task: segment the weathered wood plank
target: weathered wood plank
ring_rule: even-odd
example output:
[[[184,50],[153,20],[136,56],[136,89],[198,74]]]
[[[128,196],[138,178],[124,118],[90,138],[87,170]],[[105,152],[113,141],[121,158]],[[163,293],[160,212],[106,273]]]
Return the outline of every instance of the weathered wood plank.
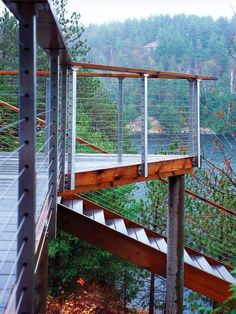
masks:
[[[82,172],[77,171],[75,179],[75,190],[67,190],[59,195],[66,196],[73,196],[73,194],[112,187],[150,180],[156,180],[154,179],[169,177],[179,175],[192,173],[193,167],[192,161],[193,157],[184,157],[173,159],[165,160],[164,155],[161,161],[159,156],[157,162],[153,161],[149,163],[148,170],[148,174],[149,174],[147,178],[139,176],[138,172],[140,164],[133,164],[124,166],[117,164],[116,167],[114,166],[107,169],[95,169],[87,172],[85,168]]]

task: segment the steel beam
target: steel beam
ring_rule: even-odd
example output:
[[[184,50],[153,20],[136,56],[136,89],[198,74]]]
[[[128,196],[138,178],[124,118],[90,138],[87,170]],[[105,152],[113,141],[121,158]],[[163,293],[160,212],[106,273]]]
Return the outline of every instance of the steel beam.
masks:
[[[168,216],[167,243],[168,247],[167,254],[167,272],[166,276],[167,282],[166,305],[166,314],[179,314],[183,313],[183,300],[184,278],[184,175],[169,177],[169,203]]]
[[[123,78],[118,78],[118,162],[122,162],[123,148]]]
[[[58,117],[59,85],[59,50],[50,50],[51,63],[50,67],[51,79],[51,85],[50,92],[51,90],[50,105],[50,135],[49,148],[50,152],[49,157],[49,189],[50,195],[49,199],[50,209],[48,210],[52,211],[52,216],[49,229],[49,238],[52,239],[56,236],[57,207],[57,201],[58,179],[58,154],[57,150],[58,138]]]
[[[34,263],[35,241],[35,229],[36,191],[35,147],[36,139],[36,48],[36,20],[34,3],[19,2],[18,7],[21,18],[19,22],[19,114],[19,146],[22,147],[19,151],[19,173],[24,173],[19,177],[18,186],[18,197],[19,201],[18,210],[18,225],[17,248],[18,255],[17,266],[17,275],[16,308],[19,313],[33,313],[34,295]]]
[[[149,75],[145,74],[144,75],[141,79],[141,165],[139,173],[140,176],[147,177],[148,175],[148,76]]]
[[[72,190],[75,188],[75,155],[76,135],[76,80],[77,78],[76,73],[76,69],[72,67],[69,71],[69,91],[68,112],[68,188]]]
[[[61,137],[61,143],[59,161],[60,161],[59,166],[60,171],[60,175],[59,192],[63,192],[65,187],[65,168],[66,148],[66,132],[67,112],[67,68],[66,66],[62,66],[61,73],[62,78],[61,83],[61,125],[60,129]]]

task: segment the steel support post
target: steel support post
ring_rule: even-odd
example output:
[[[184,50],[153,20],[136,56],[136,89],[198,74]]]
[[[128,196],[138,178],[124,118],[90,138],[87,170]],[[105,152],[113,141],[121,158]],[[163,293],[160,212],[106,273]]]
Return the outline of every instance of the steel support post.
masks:
[[[190,155],[194,155],[197,159],[197,161],[194,165],[200,167],[201,163],[200,137],[200,80],[196,79],[191,79],[193,80],[189,80],[189,153]]]
[[[200,81],[201,83],[200,79],[196,79],[195,82],[196,87],[195,89],[196,93],[195,98],[196,96],[196,115],[197,123],[196,121],[197,129],[197,155],[198,161],[197,166],[200,167],[201,167],[201,150],[200,127]]]
[[[45,143],[47,143],[45,147],[45,155],[48,155],[49,153],[49,143],[50,131],[49,127],[50,121],[50,93],[51,95],[50,89],[51,87],[50,78],[47,78],[46,81],[46,123],[45,128],[46,126],[45,133]]]
[[[19,147],[22,147],[19,151],[19,173],[23,173],[19,176],[18,189],[18,225],[17,248],[17,280],[16,303],[17,313],[33,313],[34,293],[34,264],[35,242],[35,234],[36,184],[35,154],[36,132],[36,41],[36,23],[35,8],[33,3],[21,2],[17,3],[20,15],[19,22],[19,115]]]
[[[123,150],[123,78],[118,78],[118,162],[122,162]]]
[[[193,78],[192,80],[189,80],[189,119],[188,123],[189,135],[189,153],[190,155],[194,155],[196,152],[196,127],[195,122],[196,120],[195,115],[196,117],[196,113],[195,96],[194,98],[195,92],[194,93],[195,86]]]
[[[75,68],[71,68],[69,71],[69,91],[68,112],[68,188],[72,190],[75,188],[75,155],[76,135],[76,82],[77,78],[76,73],[77,73]]]
[[[50,67],[51,83],[50,92],[51,90],[50,105],[50,135],[49,148],[50,152],[49,157],[49,190],[50,194],[49,199],[50,208],[49,209],[51,212],[51,217],[49,229],[49,238],[52,239],[56,236],[57,209],[57,202],[58,180],[58,154],[57,150],[58,134],[58,113],[59,91],[59,50],[51,50],[50,53],[51,63]]]
[[[139,173],[140,176],[147,177],[148,175],[148,75],[144,74],[144,75],[141,79],[141,165]]]
[[[169,177],[169,201],[167,235],[167,243],[168,247],[167,254],[167,276],[166,274],[167,281],[166,304],[166,314],[179,314],[183,313],[183,300],[184,278],[184,175]]]
[[[61,136],[61,144],[59,160],[60,160],[59,168],[60,170],[60,175],[59,192],[63,192],[65,185],[65,167],[66,147],[66,131],[67,111],[67,68],[66,66],[62,66],[61,73],[62,78],[61,83],[61,130],[60,128]]]

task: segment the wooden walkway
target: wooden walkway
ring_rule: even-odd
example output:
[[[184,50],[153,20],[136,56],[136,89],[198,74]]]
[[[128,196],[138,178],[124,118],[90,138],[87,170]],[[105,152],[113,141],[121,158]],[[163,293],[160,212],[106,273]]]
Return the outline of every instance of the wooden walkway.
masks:
[[[0,152],[0,297],[2,291],[5,291],[1,301],[0,299],[0,314],[3,310],[3,307],[6,303],[9,297],[12,288],[15,282],[16,272],[16,267],[15,263],[16,259],[17,240],[17,217],[18,189],[18,157],[15,153],[12,157],[12,153],[4,152]],[[36,188],[37,192],[36,201],[37,207],[35,220],[37,223],[44,200],[44,197],[47,191],[45,187],[48,183],[48,177],[46,173],[47,166],[44,162],[45,156],[43,153],[38,155],[37,162],[37,167],[40,173],[37,176],[37,181]]]
[[[188,174],[192,173],[193,169],[193,157],[185,155],[148,155],[148,177],[143,177],[139,176],[139,168],[141,164],[141,155],[123,155],[123,159],[122,162],[118,162],[117,155],[109,154],[76,154],[75,174],[75,190],[68,190],[62,193],[63,196],[72,197],[76,193],[86,192],[94,190],[123,185],[149,180],[154,180],[160,178],[170,177],[175,175]]]

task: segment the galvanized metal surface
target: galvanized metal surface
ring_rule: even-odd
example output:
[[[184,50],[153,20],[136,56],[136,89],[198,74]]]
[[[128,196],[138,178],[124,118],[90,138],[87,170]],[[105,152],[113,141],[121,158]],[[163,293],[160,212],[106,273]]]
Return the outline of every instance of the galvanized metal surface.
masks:
[[[19,91],[19,120],[26,120],[19,124],[19,145],[24,147],[19,152],[19,173],[25,170],[19,179],[18,186],[18,228],[19,228],[17,240],[17,279],[16,302],[19,313],[32,313],[34,301],[34,263],[35,241],[35,222],[36,200],[35,152],[36,138],[36,64],[36,24],[35,7],[33,3],[26,3],[22,2],[18,4],[18,11],[21,16],[19,23],[19,66],[20,70]]]
[[[148,75],[145,74],[142,78],[141,81],[141,162],[142,164],[140,170],[140,176],[148,177],[148,163],[147,159],[148,151]]]
[[[51,88],[50,111],[50,141],[49,148],[50,152],[49,157],[49,184],[48,189],[50,192],[50,202],[51,206],[50,209],[53,213],[51,221],[50,235],[49,233],[50,238],[54,238],[56,235],[56,222],[57,200],[58,178],[58,155],[57,148],[58,138],[57,140],[58,134],[58,107],[59,95],[58,97],[59,89],[59,50],[51,50]]]
[[[118,162],[120,162],[122,161],[123,147],[123,78],[119,78],[118,81]]]
[[[75,155],[76,133],[76,69],[72,68],[69,71],[69,90],[68,111],[68,186],[70,189],[74,189],[75,183]]]

